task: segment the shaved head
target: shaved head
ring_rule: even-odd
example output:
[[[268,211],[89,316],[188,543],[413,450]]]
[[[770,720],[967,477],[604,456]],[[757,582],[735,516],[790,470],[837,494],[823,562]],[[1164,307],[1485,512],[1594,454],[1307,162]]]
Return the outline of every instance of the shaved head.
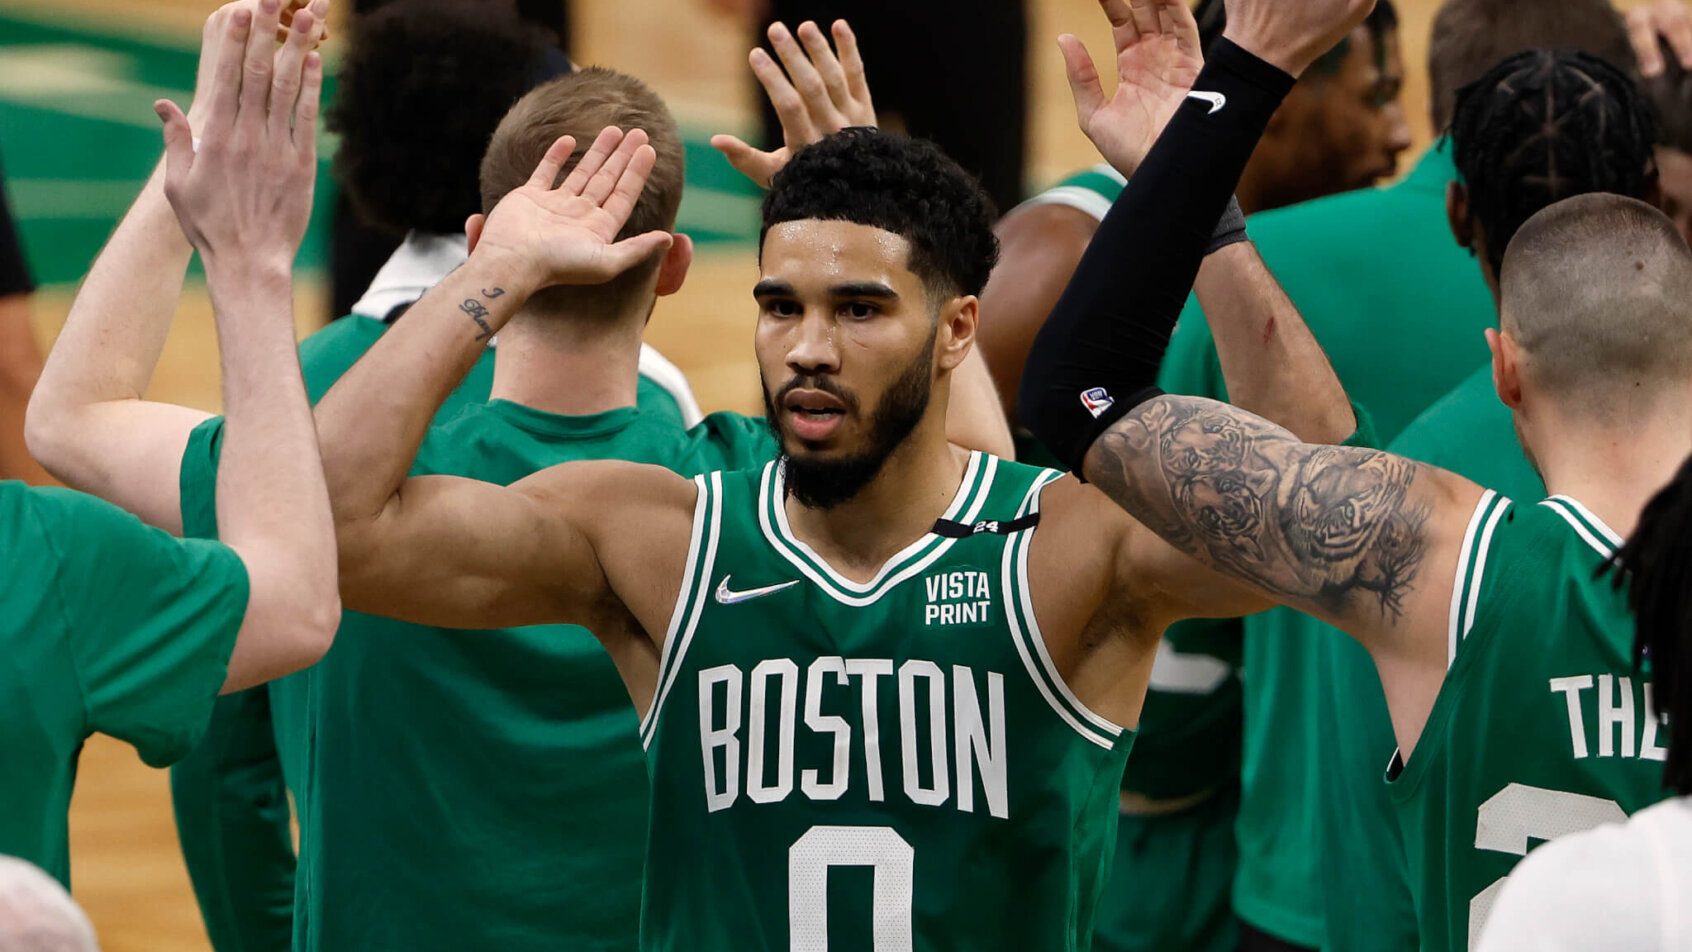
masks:
[[[1507,248],[1502,271],[1502,328],[1522,350],[1522,377],[1570,411],[1631,412],[1651,405],[1672,386],[1684,391],[1692,380],[1692,253],[1670,219],[1645,202],[1610,194],[1587,194],[1551,205],[1527,221]]]
[[[84,914],[60,884],[34,865],[12,857],[0,856],[0,952],[98,952],[99,948],[93,928]]]

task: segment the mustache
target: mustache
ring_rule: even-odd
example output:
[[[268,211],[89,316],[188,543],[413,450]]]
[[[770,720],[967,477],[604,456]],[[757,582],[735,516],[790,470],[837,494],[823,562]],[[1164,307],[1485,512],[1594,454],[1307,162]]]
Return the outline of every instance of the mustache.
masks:
[[[852,392],[841,387],[830,375],[797,375],[784,384],[774,396],[772,403],[778,407],[784,405],[786,397],[797,389],[810,389],[828,394],[842,401],[854,416],[859,410],[859,401]]]

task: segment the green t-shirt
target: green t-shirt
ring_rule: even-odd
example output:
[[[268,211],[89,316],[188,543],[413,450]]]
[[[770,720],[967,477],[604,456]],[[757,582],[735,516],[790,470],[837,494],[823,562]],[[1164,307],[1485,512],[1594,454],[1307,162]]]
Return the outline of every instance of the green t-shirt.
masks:
[[[416,950],[472,948],[497,937],[504,949],[630,950],[636,938],[646,820],[646,780],[628,693],[601,646],[585,629],[572,626],[469,632],[426,628],[347,611],[335,645],[319,666],[272,685],[270,698],[278,748],[301,816],[301,848],[294,900],[293,946],[298,949],[403,948]],[[749,465],[772,458],[776,449],[761,420],[720,413],[684,432],[674,400],[642,378],[641,406],[588,417],[558,417],[504,401],[485,402],[492,375],[491,352],[447,401],[422,445],[413,474],[457,474],[505,484],[569,460],[613,458],[660,464],[688,473]],[[387,329],[378,321],[350,317],[302,343],[309,396],[317,400]],[[183,526],[190,535],[215,535],[214,483],[221,420],[197,428],[182,462]],[[275,935],[272,922],[222,923],[226,935]],[[272,884],[268,873],[252,870],[260,889]]]
[[[1397,746],[1374,662],[1360,644],[1337,630],[1319,625],[1323,682],[1331,686],[1322,696],[1318,751],[1326,781],[1318,787],[1322,813],[1330,820],[1320,828],[1321,881],[1325,895],[1345,898],[1327,903],[1327,948],[1352,952],[1416,952],[1418,939],[1402,832],[1385,785],[1376,781]],[[1546,495],[1543,484],[1519,447],[1509,410],[1496,396],[1489,364],[1483,364],[1452,392],[1441,398],[1404,430],[1389,449],[1393,453],[1443,468],[1514,499],[1537,499]]]
[[[1662,780],[1669,731],[1653,709],[1650,673],[1633,664],[1634,622],[1623,593],[1601,571],[1622,539],[1576,500],[1557,495],[1538,503],[1515,503],[1490,491],[1481,499],[1463,542],[1452,599],[1450,667],[1418,741],[1389,788],[1402,827],[1423,952],[1461,952],[1472,947],[1509,872],[1537,843],[1617,821],[1668,796]]]
[[[87,736],[101,732],[134,745],[148,765],[164,766],[188,753],[205,730],[248,604],[248,580],[244,565],[231,549],[215,543],[179,540],[96,498],[60,489],[35,489],[11,481],[0,483],[0,552],[4,552],[6,581],[0,601],[0,784],[0,853],[27,859],[69,884],[67,816],[79,753]]]
[[[1438,150],[1427,153],[1407,179],[1393,187],[1349,193],[1255,216],[1251,221],[1252,240],[1324,348],[1353,401],[1370,409],[1379,437],[1386,442],[1488,356],[1482,331],[1495,323],[1494,305],[1475,262],[1451,239],[1445,209],[1446,186],[1456,173],[1449,157]],[[1324,940],[1323,899],[1317,884],[1322,858],[1314,832],[1323,822],[1317,790],[1326,775],[1318,763],[1316,700],[1322,693],[1312,619],[1279,609],[1244,621],[1245,727],[1235,907],[1243,920],[1281,940],[1314,948]],[[1172,339],[1161,383],[1166,391],[1226,399],[1213,339],[1196,303],[1190,302]]]

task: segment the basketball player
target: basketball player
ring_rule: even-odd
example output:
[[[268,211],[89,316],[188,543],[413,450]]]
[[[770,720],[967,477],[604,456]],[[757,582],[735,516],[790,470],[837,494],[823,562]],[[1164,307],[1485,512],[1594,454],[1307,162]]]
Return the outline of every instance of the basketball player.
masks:
[[[1513,56],[1458,92],[1449,146],[1462,177],[1451,189],[1452,228],[1463,246],[1477,249],[1478,272],[1495,295],[1498,288],[1499,253],[1526,219],[1561,199],[1591,192],[1608,192],[1648,201],[1657,200],[1657,181],[1651,170],[1652,132],[1647,103],[1622,71],[1592,56],[1536,51]],[[1334,687],[1313,708],[1321,742],[1313,750],[1319,777],[1338,778],[1319,785],[1317,815],[1341,819],[1323,825],[1317,850],[1324,859],[1320,877],[1329,890],[1346,889],[1347,903],[1329,903],[1326,919],[1332,940],[1364,952],[1416,949],[1410,886],[1402,871],[1404,848],[1388,789],[1372,781],[1395,749],[1390,719],[1372,663],[1356,642],[1312,620],[1307,632],[1321,647],[1316,677]],[[1417,418],[1389,446],[1389,452],[1445,469],[1516,500],[1543,498],[1546,488],[1517,441],[1513,414],[1499,398],[1489,362]]]
[[[1234,836],[1241,748],[1240,621],[1190,621],[1171,627],[1154,668],[1132,763],[1126,772],[1114,876],[1125,885],[1107,895],[1094,944],[1109,952],[1231,950],[1239,943],[1232,909],[1236,850]],[[1254,152],[1238,192],[1247,213],[1370,184],[1394,171],[1397,155],[1409,144],[1409,129],[1399,102],[1403,71],[1394,7],[1382,0],[1367,20],[1302,76]],[[982,298],[991,320],[983,325],[981,342],[1010,413],[1029,348],[1109,207],[1126,185],[1120,173],[1103,163],[1071,176],[1010,212],[996,227],[1004,252]],[[1214,255],[1201,270],[1195,290],[1208,313],[1230,305],[1224,296],[1234,281],[1218,271]],[[1208,0],[1195,11],[1206,47],[1221,37],[1226,21],[1221,0]],[[1018,441],[1018,460],[1058,465],[1024,430]],[[1301,319],[1289,303],[1276,320],[1283,332]],[[1260,331],[1253,328],[1248,341],[1219,341],[1219,346],[1251,348]],[[1169,899],[1148,901],[1147,890],[1157,890]]]
[[[1197,272],[1198,255],[1183,247],[1097,238],[1029,358],[1021,414],[1048,445],[1063,448],[1090,480],[1171,544],[1270,596],[1349,631],[1369,649],[1380,672],[1400,750],[1391,777],[1407,845],[1423,950],[1467,949],[1504,877],[1530,842],[1636,811],[1660,798],[1655,772],[1656,722],[1629,658],[1627,606],[1595,574],[1643,507],[1692,448],[1692,401],[1684,386],[1692,361],[1692,254],[1665,216],[1636,200],[1590,195],[1554,205],[1524,225],[1504,256],[1501,331],[1489,333],[1500,392],[1515,410],[1522,441],[1556,495],[1541,505],[1519,504],[1446,472],[1378,452],[1307,445],[1258,417],[1215,401],[1161,394],[1149,364],[1175,321],[1182,291],[1171,282]],[[1203,108],[1187,107],[1165,135],[1186,131],[1183,118],[1215,140],[1227,133]],[[1103,415],[1070,408],[1102,389],[1114,398]],[[1149,306],[1121,317],[1125,294]]]
[[[1482,952],[1507,952],[1518,949],[1559,950],[1604,949],[1616,952],[1667,952],[1692,946],[1692,925],[1684,914],[1692,904],[1692,733],[1666,731],[1669,723],[1692,724],[1692,698],[1687,692],[1688,639],[1692,614],[1688,568],[1692,563],[1692,465],[1690,461],[1640,515],[1638,528],[1616,555],[1637,620],[1633,654],[1635,667],[1650,664],[1654,714],[1668,736],[1662,782],[1679,796],[1634,815],[1625,825],[1609,825],[1568,836],[1536,850],[1514,870],[1500,894],[1478,948]]]
[[[280,3],[264,0],[224,12],[206,27],[216,54],[201,78],[190,121],[170,103],[159,103],[167,149],[164,192],[206,265],[223,358],[230,461],[221,477],[227,545],[176,540],[95,499],[64,490],[31,490],[16,482],[0,483],[0,549],[6,561],[0,639],[7,662],[0,677],[0,716],[7,782],[0,786],[0,852],[25,858],[69,882],[66,820],[80,749],[88,736],[99,731],[134,744],[147,763],[161,767],[186,753],[198,741],[218,692],[245,688],[313,664],[329,646],[339,615],[332,527],[312,426],[294,356],[289,270],[311,213],[321,61],[310,49],[313,13],[300,13],[287,43],[271,63]],[[30,416],[27,433],[34,453],[45,461],[78,451],[83,434],[57,418]],[[52,353],[43,381],[76,375],[70,364],[109,343],[68,328],[68,356]],[[94,470],[86,487],[97,490],[111,474]],[[201,148],[195,154],[192,127],[200,132]]]
[[[776,179],[765,212],[756,345],[783,463],[688,481],[661,470],[611,462],[559,466],[508,487],[405,474],[430,412],[474,358],[475,336],[498,327],[536,287],[602,276],[663,249],[663,235],[610,244],[650,155],[640,134],[608,131],[556,190],[568,142],[472,231],[472,260],[420,303],[318,406],[352,605],[426,622],[468,625],[584,620],[608,646],[641,710],[654,792],[641,942],[649,948],[995,947],[1076,948],[1087,944],[1125,754],[1159,632],[1174,617],[1252,607],[1071,478],[948,448],[942,432],[951,374],[968,351],[993,250],[986,202],[959,170],[928,146],[853,129],[801,151]],[[1320,0],[1297,8],[1246,0],[1233,26],[1241,46],[1224,43],[1202,75],[1228,91],[1228,141],[1159,143],[1128,192],[1148,201],[1141,224],[1203,256],[1225,206],[1182,201],[1208,172],[1231,185],[1292,77],[1365,17],[1369,4]],[[1134,7],[1108,2],[1122,48],[1148,43],[1172,59],[1197,56],[1196,27],[1180,1]],[[1097,115],[1093,139],[1130,152],[1136,107],[1169,115],[1188,88],[1149,71]]]
[[[580,627],[465,635],[349,612],[341,647],[305,682],[274,693],[279,718],[289,697],[301,722],[285,726],[300,748],[309,730],[313,749],[287,764],[300,809],[302,843],[293,942],[303,948],[462,948],[499,933],[509,948],[632,948],[636,943],[646,784],[630,702],[598,644]],[[437,415],[416,469],[508,483],[566,459],[624,457],[688,472],[760,464],[776,453],[763,422],[723,413],[695,434],[634,406],[641,333],[661,294],[676,287],[685,273],[687,245],[682,238],[660,263],[609,286],[561,289],[530,301],[522,317],[503,328],[496,356],[477,358],[482,398],[456,391],[457,407]],[[664,155],[635,212],[636,227],[673,228],[682,186],[682,148],[666,106],[637,80],[604,70],[583,70],[532,92],[494,130],[483,164],[484,199],[491,205],[525,180],[558,134],[613,123],[647,126]],[[206,916],[236,948],[288,943],[286,907],[276,908],[286,877],[262,878],[229,849],[254,843],[276,855],[287,846],[285,825],[244,821],[254,807],[245,778],[248,731],[229,738],[228,762],[201,783],[217,783],[218,809],[234,815],[220,826],[190,817],[204,838],[202,864],[212,872]],[[97,448],[114,457],[132,443],[187,442],[180,460],[130,466],[121,490],[175,512],[189,535],[216,535],[215,486],[222,420],[209,419],[188,433],[148,433],[149,414],[114,402],[102,410],[133,425]],[[123,346],[100,361],[100,372],[119,375],[149,370],[170,318],[168,305],[113,296],[109,288],[80,300],[73,321],[102,329]],[[310,392],[320,394],[389,325],[360,317],[328,328],[301,348]],[[794,145],[862,115],[868,95],[813,101],[778,71],[760,76],[794,123]],[[951,439],[1008,452],[1009,436],[984,369],[965,372],[986,385],[959,395],[947,419]],[[835,25],[844,63],[825,44],[811,68],[864,84],[844,23]],[[101,258],[107,268],[142,268],[155,250],[118,239]],[[440,840],[439,830],[481,830],[474,840]],[[431,909],[430,916],[394,916],[391,909],[414,904]],[[389,875],[370,876],[369,857],[388,857]],[[780,155],[745,155],[753,166],[777,168]]]

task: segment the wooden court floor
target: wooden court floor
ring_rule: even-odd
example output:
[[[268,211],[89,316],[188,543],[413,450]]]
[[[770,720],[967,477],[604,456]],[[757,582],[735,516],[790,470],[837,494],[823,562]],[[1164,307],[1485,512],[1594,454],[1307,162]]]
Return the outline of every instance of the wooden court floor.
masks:
[[[174,838],[165,774],[143,766],[129,747],[96,737],[85,751],[71,817],[76,894],[93,918],[108,952],[201,952],[208,948]],[[608,64],[643,77],[669,99],[684,122],[727,130],[747,125],[752,91],[744,73],[746,42],[740,28],[704,13],[700,0],[576,0],[580,61]],[[748,291],[756,276],[750,248],[733,248],[709,253],[698,262],[683,293],[661,303],[648,338],[687,372],[706,409],[757,410],[756,372],[749,356],[753,311]],[[1096,159],[1075,125],[1054,41],[1058,32],[1075,32],[1102,55],[1109,41],[1093,0],[1029,0],[1032,17],[1031,69],[1034,110],[1029,133],[1032,181],[1039,184]],[[190,287],[152,390],[153,397],[213,409],[217,408],[217,364],[210,312],[203,288]],[[83,16],[139,33],[194,37],[214,0],[3,0],[11,6],[33,6],[57,16]],[[1426,120],[1425,37],[1437,0],[1399,0],[1409,75],[1407,106],[1422,144],[1430,138]],[[37,296],[37,330],[44,344],[51,341],[64,318],[73,288],[55,286]],[[302,334],[324,321],[320,284],[305,275],[298,295]]]

